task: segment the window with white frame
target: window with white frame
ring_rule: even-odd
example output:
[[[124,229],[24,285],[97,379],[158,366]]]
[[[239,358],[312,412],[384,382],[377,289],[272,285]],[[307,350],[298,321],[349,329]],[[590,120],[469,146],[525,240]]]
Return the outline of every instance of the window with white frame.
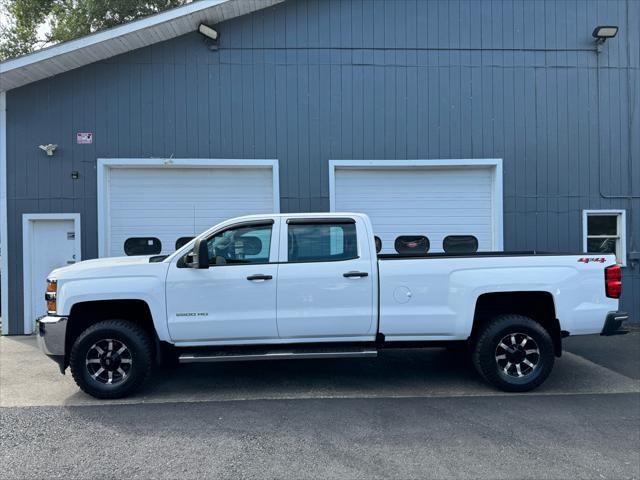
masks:
[[[623,266],[626,266],[626,223],[625,210],[585,210],[583,213],[583,249],[585,253],[602,254],[615,254],[617,263]]]

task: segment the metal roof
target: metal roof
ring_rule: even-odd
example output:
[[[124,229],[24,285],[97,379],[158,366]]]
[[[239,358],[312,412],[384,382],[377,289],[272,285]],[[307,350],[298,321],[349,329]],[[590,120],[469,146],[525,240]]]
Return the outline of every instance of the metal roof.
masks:
[[[70,41],[59,44],[13,59],[0,63],[0,92],[12,89],[98,61],[103,60],[133,50],[183,35],[196,30],[200,23],[211,25],[280,3],[285,0],[200,0],[192,3]]]

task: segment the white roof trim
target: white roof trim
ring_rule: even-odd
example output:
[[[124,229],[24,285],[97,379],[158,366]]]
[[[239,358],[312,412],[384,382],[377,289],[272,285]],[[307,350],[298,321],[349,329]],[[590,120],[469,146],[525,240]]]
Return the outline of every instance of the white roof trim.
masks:
[[[0,63],[0,91],[5,91],[70,70],[159,42],[174,38],[196,30],[200,23],[214,24],[280,3],[285,0],[199,0],[180,7],[153,15],[74,40],[43,49],[30,54]]]

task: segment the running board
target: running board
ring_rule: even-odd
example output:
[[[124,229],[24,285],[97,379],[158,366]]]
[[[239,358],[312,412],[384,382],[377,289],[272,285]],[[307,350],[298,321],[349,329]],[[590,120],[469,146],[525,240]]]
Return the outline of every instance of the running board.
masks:
[[[255,351],[208,351],[183,353],[179,357],[179,363],[197,363],[222,362],[269,360],[308,359],[335,358],[352,358],[377,357],[378,352],[374,349],[321,349],[313,350],[309,349],[291,350],[286,350]]]

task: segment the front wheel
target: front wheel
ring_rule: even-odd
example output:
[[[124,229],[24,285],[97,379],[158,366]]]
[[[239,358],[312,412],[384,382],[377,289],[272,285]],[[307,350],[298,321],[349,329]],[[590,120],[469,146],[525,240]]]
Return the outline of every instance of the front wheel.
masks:
[[[522,392],[532,390],[544,382],[552,370],[555,358],[553,341],[548,331],[537,322],[528,317],[520,315],[501,315],[490,321],[480,332],[472,352],[473,364],[484,379],[501,390],[513,392]]]
[[[147,333],[136,324],[121,320],[106,320],[93,325],[79,335],[72,347],[70,358],[70,365],[72,376],[79,387],[88,394],[97,398],[112,399],[125,397],[138,389],[150,373],[152,361],[152,345]]]

